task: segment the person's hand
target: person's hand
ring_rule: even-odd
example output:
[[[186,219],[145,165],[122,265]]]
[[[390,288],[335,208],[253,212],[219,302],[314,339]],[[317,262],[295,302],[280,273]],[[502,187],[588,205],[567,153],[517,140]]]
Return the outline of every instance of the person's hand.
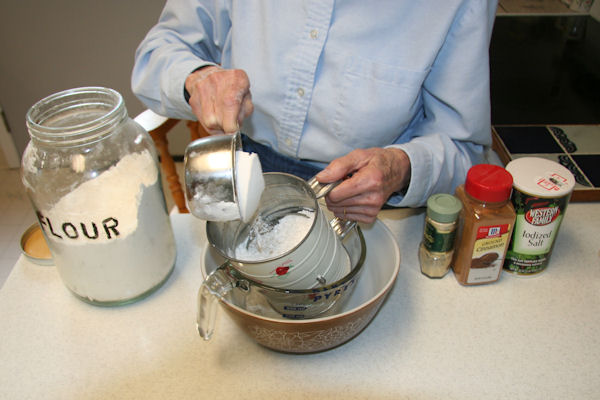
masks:
[[[410,160],[405,152],[396,148],[372,148],[368,149],[357,149],[344,156],[334,160],[322,171],[315,176],[320,183],[329,183],[351,176],[343,181],[326,196],[326,202],[329,209],[338,217],[361,222],[370,223],[376,219],[378,213],[391,194],[401,190],[407,186],[410,179]]]
[[[186,78],[185,86],[190,96],[189,103],[200,124],[211,134],[224,133],[233,133],[237,131],[243,120],[253,112],[253,104],[251,99],[250,84],[247,74],[243,70],[235,69],[229,70],[214,66],[208,66],[194,72]]]

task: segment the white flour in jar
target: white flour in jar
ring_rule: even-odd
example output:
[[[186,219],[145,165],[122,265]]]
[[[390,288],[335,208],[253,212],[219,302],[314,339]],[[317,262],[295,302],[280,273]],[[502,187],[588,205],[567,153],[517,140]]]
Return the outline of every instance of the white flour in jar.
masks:
[[[42,214],[49,222],[50,238],[56,240],[63,240],[73,245],[106,242],[118,236],[122,239],[136,230],[138,223],[138,209],[144,187],[148,187],[156,183],[158,178],[158,171],[153,158],[148,150],[138,153],[132,153],[122,158],[118,163],[94,178],[86,181],[64,196],[49,210],[43,210]]]
[[[260,225],[266,223],[259,218],[255,221],[251,231],[254,230],[255,236],[252,240],[244,241],[237,246],[235,252],[235,257],[240,260],[249,261],[258,261],[282,255],[292,249],[301,242],[311,229],[315,216],[314,210],[303,210],[296,213],[290,213],[279,220],[271,229],[261,234],[262,228]]]
[[[94,302],[116,302],[137,297],[152,289],[164,281],[172,269],[175,258],[175,243],[169,218],[167,214],[157,167],[151,154],[146,150],[142,152],[127,155],[115,165],[95,178],[85,182],[59,200],[52,209],[40,212],[38,217],[49,243],[55,263],[64,282],[76,295]]]

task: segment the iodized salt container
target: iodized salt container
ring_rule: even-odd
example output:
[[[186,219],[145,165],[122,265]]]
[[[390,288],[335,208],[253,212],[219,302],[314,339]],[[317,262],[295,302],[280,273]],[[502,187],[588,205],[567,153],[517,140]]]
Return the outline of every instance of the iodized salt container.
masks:
[[[571,195],[575,184],[575,179],[573,175],[568,169],[553,161],[534,157],[526,157],[513,160],[505,167],[513,177],[513,191],[511,199],[517,214],[514,230],[504,263],[504,270],[520,276],[530,276],[544,271],[548,266],[553,247]]]
[[[176,255],[174,237],[164,198],[155,148],[151,138],[141,126],[128,117],[122,96],[114,90],[100,87],[89,87],[68,90],[51,95],[37,102],[27,113],[26,121],[31,139],[22,157],[22,180],[37,215],[38,221],[52,254],[55,265],[65,286],[80,299],[96,305],[117,305],[136,301],[153,292],[165,282],[173,269]]]

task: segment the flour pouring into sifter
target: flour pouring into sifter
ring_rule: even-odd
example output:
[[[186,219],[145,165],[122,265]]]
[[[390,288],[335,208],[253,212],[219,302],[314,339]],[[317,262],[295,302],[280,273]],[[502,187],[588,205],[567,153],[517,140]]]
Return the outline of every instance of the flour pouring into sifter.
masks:
[[[258,217],[252,224],[250,228],[251,233],[244,242],[242,242],[236,247],[235,254],[237,259],[249,261],[258,261],[267,259],[281,255],[291,250],[301,242],[311,229],[315,216],[315,210],[303,209],[296,212],[292,212],[272,222],[266,221],[261,217]]]
[[[238,205],[240,218],[247,223],[257,210],[261,196],[265,186],[261,165],[257,154],[253,153],[248,153],[241,151],[236,151],[235,173],[236,189],[238,200]]]

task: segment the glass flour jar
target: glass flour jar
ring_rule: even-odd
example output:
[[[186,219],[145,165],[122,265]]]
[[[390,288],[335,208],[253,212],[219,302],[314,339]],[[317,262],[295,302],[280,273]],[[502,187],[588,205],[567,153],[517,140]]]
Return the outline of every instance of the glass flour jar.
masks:
[[[44,98],[31,107],[25,118],[31,139],[24,153],[22,161],[22,179],[62,280],[69,290],[82,300],[97,305],[117,305],[136,301],[150,294],[165,282],[173,269],[176,253],[173,233],[165,203],[156,152],[152,140],[145,130],[128,116],[122,96],[114,90],[100,87],[85,87],[63,91]]]

